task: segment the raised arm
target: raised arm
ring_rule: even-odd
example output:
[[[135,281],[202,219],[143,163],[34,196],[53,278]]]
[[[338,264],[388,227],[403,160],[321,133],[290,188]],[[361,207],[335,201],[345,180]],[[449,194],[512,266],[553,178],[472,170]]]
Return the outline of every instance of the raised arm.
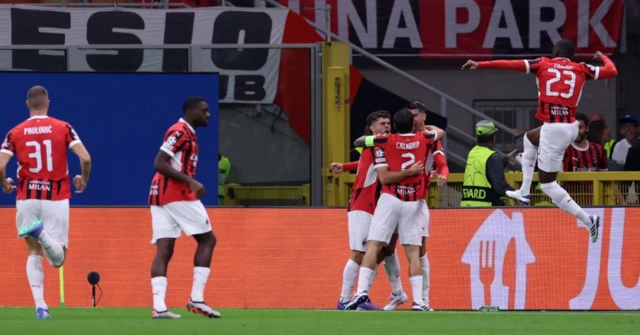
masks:
[[[587,74],[588,79],[598,80],[602,80],[611,79],[617,77],[618,73],[614,63],[605,55],[598,51],[594,54],[593,59],[600,61],[605,65],[601,66],[595,66],[591,65],[583,64],[586,68]]]
[[[514,71],[526,73],[534,72],[539,67],[540,59],[536,59],[534,60],[502,60],[484,61],[476,62],[478,61],[469,60],[462,66],[462,70],[491,69],[509,70]]]

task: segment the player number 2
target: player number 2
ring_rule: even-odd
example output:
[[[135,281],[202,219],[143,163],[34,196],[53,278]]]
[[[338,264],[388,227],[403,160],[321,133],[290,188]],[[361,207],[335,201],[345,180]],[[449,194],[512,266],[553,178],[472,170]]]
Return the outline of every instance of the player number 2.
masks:
[[[576,81],[576,76],[574,72],[569,70],[563,70],[561,71],[557,69],[553,68],[549,68],[547,72],[554,73],[555,77],[547,81],[546,86],[546,95],[551,97],[552,96],[560,96],[563,98],[569,98],[573,95]],[[565,84],[569,86],[569,93],[558,93],[557,91],[553,91],[551,87],[553,84],[561,80],[563,74],[570,77],[570,79],[564,81]]]
[[[29,157],[35,159],[36,161],[35,167],[28,168],[31,173],[37,173],[41,171],[43,167],[43,159],[46,160],[46,168],[49,173],[53,170],[52,149],[52,144],[51,140],[42,140],[42,144],[44,144],[44,153],[42,146],[39,142],[35,141],[30,141],[26,142],[26,147],[33,147],[34,151],[28,155]]]
[[[401,170],[406,170],[408,166],[409,167],[415,163],[415,158],[414,154],[410,153],[405,153],[401,155],[401,157],[409,159],[402,163],[401,166]]]

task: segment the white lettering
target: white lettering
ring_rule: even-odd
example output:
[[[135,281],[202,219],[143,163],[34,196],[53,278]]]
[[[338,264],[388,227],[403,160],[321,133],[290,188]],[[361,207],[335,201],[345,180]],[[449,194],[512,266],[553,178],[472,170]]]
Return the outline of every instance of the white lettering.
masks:
[[[523,48],[523,45],[520,34],[510,0],[497,0],[494,5],[488,29],[484,39],[483,48],[493,48],[498,37],[502,37],[509,38],[512,48]],[[500,23],[501,19],[504,15],[506,27],[501,28]]]
[[[52,133],[52,127],[50,124],[49,126],[45,126],[31,127],[24,128],[24,135],[31,135],[44,134],[48,134]]]
[[[362,20],[359,16],[353,3],[353,0],[345,0],[341,1],[338,1],[338,24],[339,34],[342,38],[349,39],[349,23],[350,21],[353,28],[362,47],[366,49],[373,49],[377,48],[377,28],[376,1],[372,2],[368,1],[364,3],[366,8],[366,19],[367,27],[365,28]]]
[[[40,191],[42,190],[51,191],[51,185],[49,181],[45,181],[33,180],[29,182],[28,187],[29,190],[35,190]]]
[[[457,35],[473,32],[474,30],[478,28],[480,21],[480,9],[478,4],[473,0],[445,0],[445,48],[457,48]],[[458,8],[465,8],[468,12],[468,22],[461,24],[457,22],[457,12]]]
[[[559,0],[549,0],[545,1],[530,1],[529,22],[529,48],[541,48],[541,32],[546,32],[554,44],[562,39],[562,37],[558,31],[565,23],[567,14],[565,5]],[[553,21],[541,21],[541,9],[545,7],[554,9],[554,17]]]
[[[383,42],[382,48],[393,49],[397,38],[408,38],[412,48],[419,49],[423,47],[421,40],[420,35],[409,0],[397,0],[394,4],[390,15],[388,27]],[[406,23],[406,27],[399,27],[401,17],[404,17],[404,22]]]
[[[574,298],[569,301],[570,310],[583,309],[587,310],[591,308],[595,299],[597,291],[599,278],[600,266],[602,247],[602,237],[600,237],[596,243],[591,243],[582,233],[580,237],[585,237],[584,241],[589,241],[587,260],[585,281],[581,292]],[[604,219],[604,208],[585,208],[585,210],[590,215],[597,215]],[[585,225],[579,220],[577,220],[577,226],[585,230]],[[601,222],[600,232],[604,231],[604,221]]]
[[[615,0],[603,0],[600,5],[591,18],[589,20],[590,6],[590,0],[579,0],[578,5],[578,40],[577,47],[584,48],[589,46],[589,27],[592,27],[598,37],[605,47],[612,48],[618,46],[608,32],[606,28],[601,21],[609,12]]]
[[[417,141],[415,142],[408,142],[410,143],[398,142],[396,143],[396,147],[397,149],[406,150],[411,150],[415,149],[419,147],[420,143],[421,142]]]
[[[640,309],[640,278],[633,287],[627,287],[623,282],[621,277],[622,267],[622,252],[624,236],[625,216],[625,208],[614,208],[612,211],[612,216],[608,265],[608,274],[609,290],[614,301],[619,308],[625,310],[636,310]]]

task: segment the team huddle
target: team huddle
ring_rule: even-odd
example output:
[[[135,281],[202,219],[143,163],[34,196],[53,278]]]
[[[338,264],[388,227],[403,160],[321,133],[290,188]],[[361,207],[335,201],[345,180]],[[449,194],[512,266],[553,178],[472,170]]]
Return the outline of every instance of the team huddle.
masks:
[[[349,163],[332,163],[330,167],[334,173],[357,170],[357,174],[347,211],[351,256],[345,266],[338,310],[378,310],[368,296],[382,261],[391,286],[391,296],[383,310],[392,311],[409,300],[400,280],[400,265],[395,249],[398,239],[404,247],[408,262],[413,311],[433,311],[429,297],[430,285],[430,266],[427,256],[426,239],[429,235],[429,210],[425,200],[431,180],[436,177],[440,188],[446,184],[449,172],[440,140],[446,135],[441,128],[426,125],[426,108],[419,100],[392,115],[396,133],[390,134],[392,116],[386,111],[373,112],[367,117],[365,135],[355,140],[354,145],[362,149],[360,160]],[[82,173],[72,179],[76,193],[82,193],[88,184],[91,168],[91,157],[73,127],[68,123],[48,116],[49,98],[47,90],[40,85],[28,90],[26,103],[31,117],[8,132],[0,149],[0,181],[4,193],[16,192],[16,224],[19,237],[25,238],[28,250],[26,271],[36,308],[36,319],[50,319],[49,310],[44,298],[43,255],[53,267],[61,267],[65,261],[69,244],[69,202],[71,190],[67,166],[67,149],[79,157]],[[207,212],[200,200],[205,194],[205,187],[195,179],[198,155],[197,127],[207,127],[210,115],[208,103],[201,97],[190,97],[183,103],[183,117],[167,131],[154,163],[155,170],[148,197],[151,215],[152,242],[158,248],[151,269],[153,302],[152,319],[176,319],[182,316],[169,311],[165,303],[168,264],[173,254],[175,241],[183,232],[196,240],[192,291],[186,307],[190,311],[213,319],[222,315],[204,302],[204,294],[216,241]],[[576,121],[576,111],[585,81],[614,78],[618,72],[610,59],[598,52],[593,57],[605,64],[601,67],[571,62],[575,47],[569,40],[561,40],[554,46],[552,58],[529,60],[466,62],[462,69],[505,69],[535,74],[538,84],[539,107],[536,117],[544,124],[524,135],[523,182],[519,190],[507,191],[507,196],[527,205],[530,201],[529,193],[536,165],[539,173],[540,188],[560,208],[583,221],[593,243],[599,238],[600,217],[588,215],[556,181],[557,173],[562,169],[565,152],[580,134],[580,121]],[[6,166],[14,155],[18,161],[17,184],[6,176]]]
[[[349,238],[352,255],[344,269],[342,290],[338,306],[339,310],[375,310],[380,309],[372,304],[368,294],[377,272],[377,265],[384,260],[384,266],[392,288],[392,294],[384,310],[390,311],[409,300],[400,283],[400,270],[395,250],[396,239],[399,235],[409,262],[409,279],[412,287],[413,311],[432,311],[429,299],[429,265],[426,255],[424,238],[420,242],[415,236],[421,232],[428,237],[429,213],[424,198],[427,192],[435,156],[445,161],[437,167],[447,164],[441,151],[428,145],[443,137],[444,132],[432,126],[424,128],[424,119],[416,121],[411,133],[405,119],[412,112],[404,108],[393,116],[397,134],[385,134],[360,138],[353,145],[376,148],[369,151],[363,150],[357,166],[357,173],[348,209]],[[558,172],[563,169],[563,160],[568,148],[580,135],[580,121],[576,119],[576,111],[585,81],[617,77],[617,70],[609,58],[598,51],[593,58],[603,62],[604,66],[595,66],[571,61],[575,49],[572,42],[562,39],[554,47],[551,58],[543,57],[532,60],[495,61],[477,62],[470,60],[462,66],[462,70],[491,69],[503,69],[535,74],[538,87],[539,106],[536,117],[543,125],[526,133],[524,137],[524,151],[522,156],[523,182],[520,189],[506,192],[507,196],[525,205],[530,202],[529,194],[534,172],[537,165],[542,191],[561,209],[579,219],[585,226],[593,243],[598,240],[601,217],[588,215],[556,181]],[[374,132],[376,119],[382,119],[384,124],[388,124],[389,116],[376,111],[368,117],[367,124]],[[355,163],[332,163],[332,172],[353,170]],[[355,296],[351,295],[357,272],[358,284]],[[421,250],[421,257],[415,257],[418,246]],[[447,173],[438,172],[446,179]]]

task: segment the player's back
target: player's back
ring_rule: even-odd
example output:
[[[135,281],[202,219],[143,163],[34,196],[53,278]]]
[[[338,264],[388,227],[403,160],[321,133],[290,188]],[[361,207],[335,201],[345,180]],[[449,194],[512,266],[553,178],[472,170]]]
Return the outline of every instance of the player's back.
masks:
[[[70,194],[67,157],[69,148],[80,141],[70,124],[48,116],[34,116],[15,127],[9,133],[2,149],[15,153],[18,164],[18,179],[17,196],[18,200],[27,199],[58,200],[70,198]]]
[[[531,61],[525,61],[530,71],[536,75],[538,87],[539,104],[536,118],[544,122],[555,123],[571,123],[575,121],[575,113],[581,97],[583,87],[586,80],[598,78],[598,69],[590,65],[574,62],[567,58],[555,58],[551,59],[544,57]]]
[[[384,151],[389,171],[402,171],[407,169],[417,162],[422,161],[424,164],[428,151],[428,146],[434,139],[428,139],[422,132],[417,134],[395,134],[389,135],[388,142],[385,147]],[[408,177],[395,184],[383,185],[383,192],[395,196],[404,201],[417,201],[424,188],[426,183],[423,174]]]
[[[359,210],[365,211],[373,214],[378,199],[381,191],[381,185],[378,179],[377,174],[374,168],[374,161],[377,154],[381,149],[372,147],[363,149],[362,153],[359,160],[356,177],[353,184],[352,193],[349,200],[348,211]],[[376,159],[385,159],[379,157]]]

